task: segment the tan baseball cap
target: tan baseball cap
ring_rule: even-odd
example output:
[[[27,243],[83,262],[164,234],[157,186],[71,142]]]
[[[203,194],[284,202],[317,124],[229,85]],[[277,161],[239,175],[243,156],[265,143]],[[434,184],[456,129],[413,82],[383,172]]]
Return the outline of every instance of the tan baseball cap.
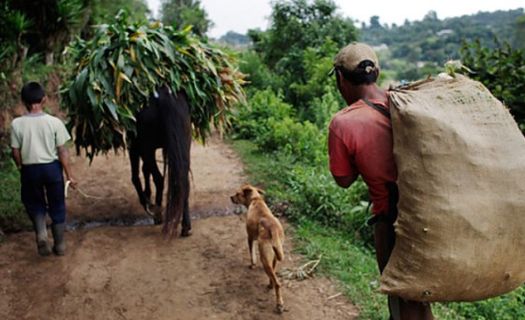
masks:
[[[334,68],[341,67],[351,72],[354,71],[357,67],[362,61],[369,60],[374,63],[375,68],[370,69],[379,69],[379,62],[376,54],[373,49],[369,46],[363,43],[353,42],[348,45],[339,51],[334,60]]]

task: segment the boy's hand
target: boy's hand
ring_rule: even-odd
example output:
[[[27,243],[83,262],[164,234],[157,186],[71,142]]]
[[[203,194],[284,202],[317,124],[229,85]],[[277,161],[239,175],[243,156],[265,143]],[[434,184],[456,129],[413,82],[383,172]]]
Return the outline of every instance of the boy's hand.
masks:
[[[78,183],[75,178],[70,176],[69,178],[68,176],[68,180],[70,184],[69,185],[74,189],[76,189],[78,185]]]

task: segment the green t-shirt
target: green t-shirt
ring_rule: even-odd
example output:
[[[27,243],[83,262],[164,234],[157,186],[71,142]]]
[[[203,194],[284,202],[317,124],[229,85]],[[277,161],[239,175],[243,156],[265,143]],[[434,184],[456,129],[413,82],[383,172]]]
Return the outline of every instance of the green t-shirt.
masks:
[[[26,165],[33,164],[43,164],[50,163],[58,159],[57,147],[64,145],[71,138],[65,126],[61,120],[44,112],[39,114],[30,114],[14,119],[11,124],[11,147],[19,149],[21,152],[22,164]]]

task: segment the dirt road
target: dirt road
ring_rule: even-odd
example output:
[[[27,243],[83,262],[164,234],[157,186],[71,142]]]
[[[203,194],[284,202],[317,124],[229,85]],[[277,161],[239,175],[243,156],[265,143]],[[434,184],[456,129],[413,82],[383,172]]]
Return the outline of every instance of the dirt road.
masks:
[[[111,155],[107,157],[97,157],[90,169],[85,158],[73,158],[74,169],[86,194],[100,198],[87,198],[76,192],[71,192],[68,204],[70,229],[66,235],[68,248],[65,257],[40,257],[36,254],[33,233],[10,234],[0,246],[0,319],[12,320],[27,319],[85,320],[102,319],[247,319],[288,319],[295,320],[318,319],[354,319],[358,310],[340,294],[329,280],[319,277],[303,281],[283,280],[284,288],[283,295],[287,312],[281,315],[274,313],[274,293],[265,289],[268,281],[260,265],[255,271],[248,268],[249,261],[244,226],[244,215],[235,215],[236,208],[230,204],[228,196],[243,182],[242,165],[232,150],[217,139],[212,139],[207,147],[194,145],[192,152],[193,187],[190,206],[193,218],[193,236],[168,242],[161,237],[160,227],[148,224],[131,185],[128,162],[125,155]],[[300,265],[303,259],[292,252],[293,233],[286,226],[288,239],[285,249],[286,258],[281,267],[292,268]],[[128,226],[115,226],[122,223]]]

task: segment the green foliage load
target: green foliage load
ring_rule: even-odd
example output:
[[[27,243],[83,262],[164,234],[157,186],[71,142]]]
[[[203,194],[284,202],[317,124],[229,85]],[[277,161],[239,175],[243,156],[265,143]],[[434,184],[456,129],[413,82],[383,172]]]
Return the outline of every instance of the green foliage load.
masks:
[[[135,134],[135,114],[147,104],[150,95],[162,84],[167,84],[175,91],[184,90],[189,99],[193,129],[196,137],[204,139],[209,132],[212,122],[219,130],[226,122],[226,116],[234,104],[244,99],[243,84],[243,74],[237,71],[233,57],[226,53],[202,42],[190,35],[190,27],[178,32],[157,22],[146,25],[128,25],[124,14],[119,14],[114,24],[101,26],[90,41],[76,40],[69,49],[74,65],[73,75],[65,82],[62,92],[63,105],[69,116],[69,128],[74,131],[77,150],[83,147],[90,158],[100,152],[126,147],[126,136]]]

